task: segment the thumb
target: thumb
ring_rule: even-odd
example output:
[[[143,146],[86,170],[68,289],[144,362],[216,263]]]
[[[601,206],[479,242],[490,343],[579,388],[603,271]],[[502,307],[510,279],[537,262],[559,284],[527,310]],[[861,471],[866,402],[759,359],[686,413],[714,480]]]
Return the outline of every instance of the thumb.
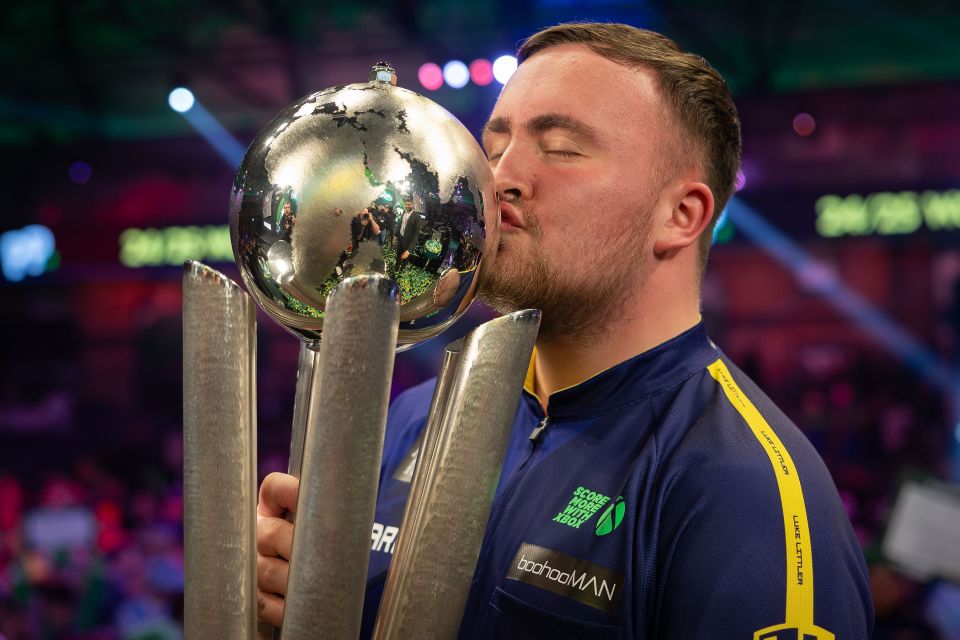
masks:
[[[291,475],[275,472],[268,475],[261,485],[257,510],[258,515],[270,517],[283,517],[287,512],[295,513],[299,486],[299,481]]]

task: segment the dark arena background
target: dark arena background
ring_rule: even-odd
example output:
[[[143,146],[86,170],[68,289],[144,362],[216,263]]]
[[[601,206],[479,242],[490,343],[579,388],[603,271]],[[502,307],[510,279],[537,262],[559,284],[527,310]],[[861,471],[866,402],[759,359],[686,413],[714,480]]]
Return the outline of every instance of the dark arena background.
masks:
[[[541,27],[567,20],[620,21],[661,31],[710,61],[729,81],[743,122],[744,155],[737,196],[720,218],[703,294],[703,314],[713,339],[760,384],[816,445],[833,476],[867,557],[880,639],[960,638],[960,278],[960,6],[950,1],[636,2],[407,0],[328,4],[303,0],[233,2],[37,0],[6,3],[0,13],[0,193],[0,331],[0,639],[170,639],[182,637],[181,266],[185,259],[203,260],[238,280],[226,229],[228,195],[239,160],[259,129],[295,98],[325,87],[366,80],[371,63],[386,59],[398,69],[399,84],[436,100],[477,134],[512,68],[516,42]],[[257,340],[260,475],[286,468],[298,343],[261,313]],[[477,302],[455,330],[398,357],[392,394],[435,374],[444,344],[493,314]]]

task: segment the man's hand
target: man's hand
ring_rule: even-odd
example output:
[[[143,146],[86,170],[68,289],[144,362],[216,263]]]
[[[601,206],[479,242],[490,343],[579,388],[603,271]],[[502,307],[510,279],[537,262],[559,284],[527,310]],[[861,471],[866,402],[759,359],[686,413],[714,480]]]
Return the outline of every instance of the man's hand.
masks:
[[[286,587],[293,536],[293,524],[284,519],[285,515],[295,513],[299,484],[297,479],[287,474],[272,473],[266,477],[261,485],[257,510],[256,542],[257,550],[257,596],[258,618],[279,627],[282,621]]]

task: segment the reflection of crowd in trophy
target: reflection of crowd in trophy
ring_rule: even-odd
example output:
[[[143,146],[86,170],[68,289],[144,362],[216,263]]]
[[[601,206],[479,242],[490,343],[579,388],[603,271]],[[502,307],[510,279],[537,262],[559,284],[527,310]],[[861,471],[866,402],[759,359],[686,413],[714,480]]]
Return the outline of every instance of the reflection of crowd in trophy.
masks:
[[[324,298],[343,278],[370,273],[380,273],[398,282],[402,304],[415,303],[402,312],[401,316],[422,316],[446,305],[470,280],[463,280],[462,276],[472,271],[475,255],[484,235],[483,225],[476,222],[476,208],[466,183],[455,187],[449,200],[441,202],[435,186],[428,186],[425,191],[408,189],[406,180],[399,183],[387,182],[383,193],[357,210],[356,205],[332,207],[326,210],[331,229],[336,228],[342,243],[336,250],[333,268],[321,285],[319,293]],[[301,238],[299,245],[294,240],[299,214],[309,214],[313,207],[298,212],[305,205],[290,187],[274,185],[267,208],[258,212],[248,208],[251,225],[243,225],[237,239],[243,254],[263,256],[259,268],[276,286],[272,300],[301,313],[312,313],[297,303],[293,291],[295,275],[294,259],[297,245],[302,247],[305,238]],[[304,232],[312,235],[315,223],[305,222]],[[260,236],[246,234],[250,228],[260,229]]]
[[[281,231],[288,239],[292,233],[296,220],[296,215],[293,210],[291,199],[286,199],[283,204],[283,210],[280,219],[280,227]]]
[[[356,255],[358,249],[361,242],[368,241],[376,237],[381,245],[382,222],[376,214],[376,208],[372,205],[362,209],[351,221],[351,246],[350,251],[351,255]]]
[[[341,254],[337,267],[338,275],[345,276],[356,275],[362,272],[371,271],[379,273],[386,273],[386,263],[382,250],[386,233],[386,219],[373,202],[372,203],[357,212],[350,221],[350,243]],[[364,244],[375,242],[375,247],[373,251],[365,250]],[[342,209],[335,208],[334,215],[339,217],[342,213]]]
[[[415,248],[418,242],[420,232],[424,225],[425,221],[424,215],[420,212],[414,211],[413,200],[406,200],[404,204],[405,209],[403,213],[400,217],[400,222],[397,237],[397,265],[398,271],[402,261],[410,259],[411,254],[411,250]]]
[[[334,272],[329,280],[331,289],[342,278],[373,272],[382,273],[399,281],[402,301],[409,302],[429,293],[423,300],[415,305],[421,314],[425,305],[444,306],[457,292],[460,279],[455,264],[459,264],[472,251],[474,234],[467,223],[460,230],[446,218],[457,221],[456,209],[461,205],[455,201],[430,206],[430,197],[397,195],[377,199],[360,209],[351,217],[349,242],[341,252]],[[338,207],[331,210],[334,218],[342,218],[344,210]]]

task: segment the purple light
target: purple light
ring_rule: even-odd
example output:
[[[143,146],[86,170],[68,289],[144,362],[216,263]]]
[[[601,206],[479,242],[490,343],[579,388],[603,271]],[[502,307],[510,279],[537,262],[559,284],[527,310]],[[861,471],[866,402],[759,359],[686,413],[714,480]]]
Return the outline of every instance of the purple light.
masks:
[[[793,129],[799,136],[806,137],[812,135],[816,128],[816,124],[815,120],[811,114],[805,112],[801,112],[796,115],[793,120]]]
[[[746,185],[746,176],[742,168],[737,170],[736,174],[735,183],[735,191],[739,191],[743,189]]]
[[[68,174],[71,181],[77,184],[84,184],[88,182],[92,176],[92,168],[89,163],[82,161],[76,161],[69,166]]]
[[[436,63],[429,62],[422,65],[418,71],[418,79],[422,86],[428,90],[434,91],[440,88],[443,84],[443,73],[440,67]]]
[[[484,59],[477,59],[469,64],[470,77],[477,86],[487,86],[494,80],[492,65],[491,61]]]

